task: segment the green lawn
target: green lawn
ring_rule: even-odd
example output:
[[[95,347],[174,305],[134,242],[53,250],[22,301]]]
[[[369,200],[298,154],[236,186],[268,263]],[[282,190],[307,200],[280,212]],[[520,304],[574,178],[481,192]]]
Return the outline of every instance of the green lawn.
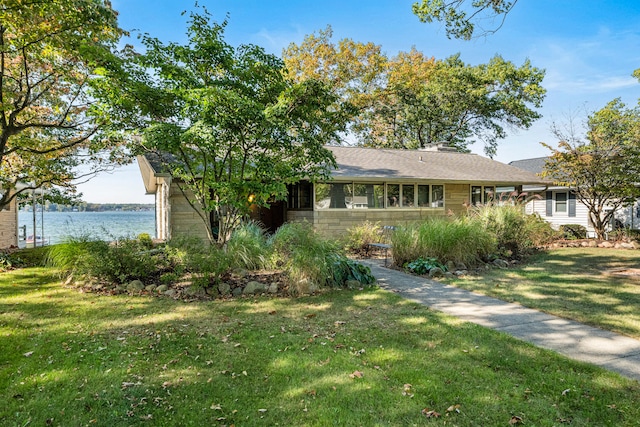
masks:
[[[237,300],[188,303],[150,296],[100,296],[65,287],[47,270],[31,268],[0,274],[0,425],[5,426],[179,426],[265,426],[377,426],[445,425],[452,426],[562,426],[636,426],[640,417],[640,384],[593,366],[572,361],[503,335],[435,312],[378,289],[330,292],[319,296],[293,299],[261,297]]]
[[[616,277],[605,272],[618,268],[633,268],[640,269],[640,251],[596,248],[561,248],[536,255],[527,264],[504,270],[493,269],[481,275],[447,280],[453,285],[550,313],[634,337],[640,339],[640,277]]]

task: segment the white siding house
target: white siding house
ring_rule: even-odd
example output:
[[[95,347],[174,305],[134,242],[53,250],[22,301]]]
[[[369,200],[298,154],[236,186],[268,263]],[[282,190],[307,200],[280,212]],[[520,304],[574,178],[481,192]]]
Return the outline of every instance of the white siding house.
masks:
[[[558,229],[560,225],[573,224],[579,224],[586,228],[588,237],[595,236],[595,231],[589,219],[587,206],[577,200],[574,192],[569,187],[555,186],[544,187],[536,186],[524,186],[522,191],[539,195],[534,197],[526,204],[526,213],[536,213],[552,225],[554,229]],[[615,227],[628,227],[634,229],[640,228],[640,207],[637,202],[633,207],[621,208],[615,215],[616,224],[609,224],[609,231]],[[547,157],[540,157],[509,162],[510,165],[537,174],[542,173]]]

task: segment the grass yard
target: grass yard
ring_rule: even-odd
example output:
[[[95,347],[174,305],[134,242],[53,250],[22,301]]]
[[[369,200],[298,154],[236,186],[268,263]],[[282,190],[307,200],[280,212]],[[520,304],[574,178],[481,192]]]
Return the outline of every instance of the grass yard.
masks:
[[[378,289],[330,292],[319,296],[293,299],[263,297],[190,303],[151,296],[99,296],[63,286],[48,270],[31,268],[0,274],[0,426],[203,426],[333,426],[511,426],[637,426],[640,419],[640,384],[596,367],[572,361],[503,335],[435,312]],[[535,265],[528,267],[530,274],[537,271]],[[553,252],[545,262],[554,263]]]
[[[525,265],[505,270],[494,269],[480,276],[470,276],[448,280],[450,284],[507,301],[520,303],[525,306],[563,317],[568,318],[640,339],[640,276],[617,276],[605,273],[613,269],[640,269],[640,251],[597,248],[559,248],[537,255]]]

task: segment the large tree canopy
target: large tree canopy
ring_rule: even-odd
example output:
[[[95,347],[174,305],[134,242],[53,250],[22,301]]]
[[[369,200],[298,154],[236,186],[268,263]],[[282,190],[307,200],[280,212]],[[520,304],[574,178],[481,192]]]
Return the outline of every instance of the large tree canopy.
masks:
[[[75,194],[75,184],[79,178],[90,176],[118,159],[116,134],[110,132],[109,122],[92,89],[112,59],[111,52],[123,32],[117,27],[116,14],[106,0],[35,0],[27,2],[18,0],[5,0],[0,8],[0,209],[19,194],[32,188],[57,186],[60,195],[71,197]]]
[[[506,136],[506,127],[527,128],[540,116],[534,109],[541,106],[546,90],[540,86],[545,72],[534,67],[527,61],[519,67],[497,55],[489,63],[475,66],[465,64],[457,54],[442,61],[428,57],[414,49],[409,52],[401,52],[395,57],[389,58],[381,52],[381,47],[372,43],[359,43],[346,38],[335,45],[331,40],[332,32],[328,29],[308,36],[300,45],[292,44],[285,50],[284,57],[289,73],[299,81],[309,78],[321,79],[333,88],[336,94],[344,103],[353,106],[350,131],[359,144],[375,147],[422,148],[430,145],[444,143],[463,151],[475,139],[483,141],[487,155],[494,155],[499,140]]]
[[[640,195],[638,180],[640,173],[640,110],[636,108],[628,108],[618,98],[588,117],[586,140],[574,135],[571,130],[567,136],[556,130],[557,135],[562,139],[557,149],[543,144],[553,152],[546,163],[543,176],[555,180],[558,185],[568,186],[574,190],[577,198],[588,208],[590,221],[600,239],[604,239],[606,230],[616,210],[620,207],[633,204]]]
[[[224,242],[240,217],[248,212],[250,204],[263,206],[274,200],[285,199],[288,184],[304,179],[327,178],[330,167],[335,166],[332,153],[323,146],[337,138],[337,133],[344,128],[344,120],[335,98],[322,82],[312,79],[297,83],[286,77],[282,60],[253,45],[230,46],[223,38],[226,21],[220,24],[211,21],[209,14],[205,12],[191,14],[186,44],[165,44],[152,37],[143,37],[146,54],[132,57],[147,74],[146,78],[139,79],[126,95],[125,106],[134,106],[148,121],[140,146],[142,152],[156,155],[206,224],[210,241]]]
[[[468,40],[475,36],[494,33],[502,26],[507,15],[516,4],[518,0],[422,0],[413,4],[412,8],[414,13],[421,21],[430,23],[434,21],[444,22],[447,36],[462,39]]]

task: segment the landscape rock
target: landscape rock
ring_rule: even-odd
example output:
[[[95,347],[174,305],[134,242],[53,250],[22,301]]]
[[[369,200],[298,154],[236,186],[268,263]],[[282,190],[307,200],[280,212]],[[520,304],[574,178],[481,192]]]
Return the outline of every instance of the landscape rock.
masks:
[[[459,262],[457,263],[456,264],[456,270],[468,270],[468,268],[464,263],[460,262]]]
[[[242,293],[246,295],[249,294],[258,294],[264,292],[266,292],[267,288],[265,284],[255,281],[250,281],[245,287]]]
[[[155,290],[159,293],[165,292],[169,289],[168,285],[162,284],[164,285],[159,285]]]
[[[509,265],[510,264],[506,261],[501,259],[495,259],[493,262],[494,265],[502,269],[507,268]]]
[[[168,290],[164,292],[164,295],[171,297],[175,297],[177,293],[178,292],[174,289],[168,289]]]
[[[635,247],[635,245],[631,242],[621,242],[619,246],[624,249],[634,249]]]
[[[272,282],[269,286],[267,290],[268,293],[272,294],[276,294],[278,291],[278,283],[276,282]]]
[[[141,291],[144,290],[145,286],[140,280],[134,280],[130,282],[129,282],[127,286],[127,290],[131,292]]]
[[[192,286],[194,285],[187,287],[184,291],[185,294],[189,296],[202,296],[206,295],[206,292],[204,288],[200,286]]]
[[[447,271],[447,272],[444,273],[444,276],[448,278],[453,278],[456,276],[452,273]]]
[[[349,289],[357,289],[361,287],[362,287],[362,283],[360,281],[356,280],[347,280],[345,283],[345,287]]]
[[[429,270],[429,277],[431,278],[435,278],[444,276],[444,272],[442,269],[438,267],[434,267]]]
[[[449,271],[451,272],[457,269],[457,268],[456,264],[452,261],[448,261],[445,266],[446,266],[447,271]]]
[[[206,288],[206,294],[214,298],[218,297],[219,293],[219,291],[218,287],[214,286],[211,286]]]
[[[598,244],[598,247],[605,248],[613,248],[614,246],[615,245],[611,242],[607,241],[603,241]]]
[[[463,276],[468,274],[468,271],[466,270],[456,270],[454,273],[455,276]]]
[[[221,295],[229,295],[231,292],[231,288],[229,284],[224,282],[223,282],[218,285],[218,290]]]
[[[151,292],[155,291],[157,287],[156,285],[150,284],[152,285],[147,285],[145,288],[146,291]]]
[[[237,287],[233,289],[232,294],[234,297],[238,297],[238,296],[242,295],[243,291],[242,288]]]

